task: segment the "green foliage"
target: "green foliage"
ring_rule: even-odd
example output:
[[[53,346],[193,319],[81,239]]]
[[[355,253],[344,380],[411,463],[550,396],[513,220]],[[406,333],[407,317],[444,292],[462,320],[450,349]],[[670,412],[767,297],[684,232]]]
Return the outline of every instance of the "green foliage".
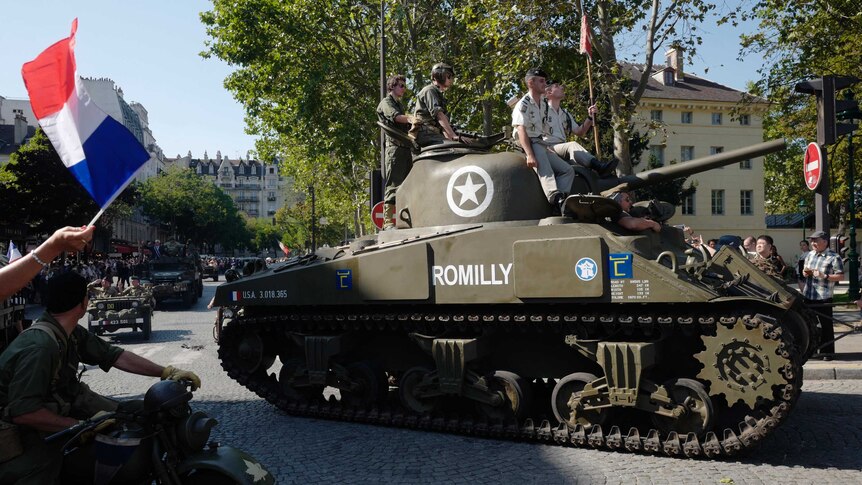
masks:
[[[213,0],[212,9],[200,15],[209,37],[203,56],[220,58],[236,68],[224,84],[245,107],[248,131],[261,136],[257,149],[261,158],[280,160],[284,175],[294,177],[298,187],[315,186],[317,215],[325,214],[333,226],[350,227],[359,235],[371,226],[367,208],[368,172],[379,165],[379,131],[374,122],[379,96],[379,3],[366,0]],[[536,3],[523,0],[386,0],[387,71],[405,74],[409,84],[405,102],[410,107],[412,95],[430,81],[430,66],[442,60],[455,66],[457,83],[447,93],[452,121],[470,130],[488,133],[510,129],[511,110],[504,101],[524,93],[523,76],[528,67],[544,66],[553,77],[576,87],[565,105],[582,118],[589,102],[584,56],[577,54],[581,12],[579,2]],[[651,0],[594,0],[585,3],[595,33],[594,63],[605,159],[613,152],[624,160],[623,170],[631,172],[629,142],[633,129],[630,118],[642,92],[632,92],[629,74],[618,66],[615,43],[617,37],[642,38],[641,27],[646,26],[648,55],[640,62],[651,63],[654,52],[674,41],[692,48],[699,43],[695,27],[714,6],[703,0],[677,0],[659,3],[662,8],[651,11]],[[311,218],[294,218],[309,231]]]
[[[176,167],[172,167],[158,176],[149,178],[140,187],[142,212],[151,219],[167,225],[180,240],[192,239],[193,243],[211,245],[218,242],[228,249],[249,246],[251,236],[231,197],[218,187],[195,174],[192,170]]]
[[[0,215],[0,224],[27,224],[34,234],[50,233],[62,226],[87,224],[99,211],[99,207],[63,164],[44,132],[40,128],[29,141],[10,157],[10,161],[0,169],[0,207],[5,208]],[[113,219],[130,216],[135,199],[135,188],[132,184],[116,199],[96,224],[101,234],[110,237]]]
[[[751,88],[752,93],[770,99],[770,110],[764,120],[765,137],[770,138],[787,138],[791,148],[783,153],[767,157],[765,165],[766,176],[767,213],[797,213],[799,201],[804,199],[809,207],[813,207],[813,193],[806,188],[801,173],[801,165],[805,144],[816,139],[816,124],[817,116],[814,96],[794,93],[793,87],[797,82],[830,74],[862,77],[862,37],[858,36],[862,28],[862,14],[857,0],[842,0],[803,2],[787,2],[775,0],[749,1],[739,9],[739,17],[731,15],[729,20],[754,19],[759,21],[758,31],[743,37],[743,48],[739,57],[757,55],[765,60],[763,67],[758,71],[761,77]],[[847,186],[846,175],[848,163],[847,141],[846,137],[834,146],[828,147],[831,184],[830,213],[841,218],[845,210],[845,204],[853,191]],[[862,92],[862,85],[858,85],[854,90]]]
[[[246,220],[246,225],[251,237],[250,247],[253,252],[267,252],[274,249],[280,253],[277,242],[282,239],[282,231],[270,220],[259,218],[250,218]]]

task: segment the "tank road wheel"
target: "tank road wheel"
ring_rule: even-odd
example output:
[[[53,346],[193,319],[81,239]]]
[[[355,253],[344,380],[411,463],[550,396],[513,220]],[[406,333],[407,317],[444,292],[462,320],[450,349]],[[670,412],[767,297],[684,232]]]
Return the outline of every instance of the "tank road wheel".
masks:
[[[526,415],[531,405],[531,390],[530,383],[516,374],[508,371],[499,370],[485,377],[491,392],[501,392],[504,398],[503,404],[495,406],[479,402],[478,407],[482,414],[492,420],[503,420],[507,418],[514,417],[519,420]]]
[[[322,389],[308,385],[306,364],[304,359],[300,358],[289,358],[283,362],[279,375],[278,381],[284,393],[289,400],[294,401],[304,401],[309,400],[317,394],[321,393]]]
[[[250,374],[259,370],[266,370],[274,363],[275,355],[271,353],[267,352],[263,339],[258,333],[248,333],[243,335],[237,346],[237,355],[239,364],[242,370]]]
[[[388,379],[384,372],[376,369],[373,365],[364,361],[349,364],[346,368],[348,374],[348,378],[355,389],[342,389],[341,394],[346,403],[352,406],[361,407],[384,401],[388,391]]]
[[[428,414],[435,410],[439,402],[436,397],[428,398],[417,395],[424,377],[432,371],[423,367],[413,367],[405,372],[401,377],[399,381],[399,396],[402,403],[410,410],[418,414]]]
[[[715,414],[713,405],[705,388],[700,382],[692,379],[681,378],[668,380],[664,385],[673,403],[684,406],[683,413],[677,417],[670,417],[652,413],[652,422],[661,433],[666,436],[670,431],[675,431],[682,436],[691,433],[701,436],[711,429]]]
[[[554,415],[561,423],[565,423],[572,428],[579,424],[584,426],[599,425],[603,424],[609,415],[609,408],[587,410],[581,409],[581,398],[582,392],[588,383],[595,381],[597,377],[589,373],[579,373],[568,374],[555,385],[551,397],[551,403]]]

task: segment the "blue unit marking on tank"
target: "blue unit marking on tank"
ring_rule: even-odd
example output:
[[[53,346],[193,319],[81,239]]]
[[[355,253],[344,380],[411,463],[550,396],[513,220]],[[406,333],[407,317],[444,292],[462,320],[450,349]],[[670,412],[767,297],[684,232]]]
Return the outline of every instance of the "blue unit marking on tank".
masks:
[[[617,253],[615,254],[609,254],[608,256],[610,279],[629,279],[633,277],[633,257],[632,253]]]
[[[598,267],[596,263],[592,258],[585,257],[578,260],[575,269],[577,277],[583,281],[590,281],[594,279],[598,272]]]
[[[352,269],[336,269],[336,288],[339,290],[348,290],[352,289]]]

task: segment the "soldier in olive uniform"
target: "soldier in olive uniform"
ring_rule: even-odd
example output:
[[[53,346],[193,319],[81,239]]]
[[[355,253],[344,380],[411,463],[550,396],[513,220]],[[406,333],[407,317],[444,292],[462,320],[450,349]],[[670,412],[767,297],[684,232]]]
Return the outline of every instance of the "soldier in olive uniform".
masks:
[[[91,282],[87,287],[90,298],[97,299],[108,298],[116,296],[119,294],[119,290],[111,284],[111,282],[107,277],[102,279]]]
[[[142,297],[147,297],[147,303],[151,308],[155,306],[155,301],[153,297],[152,292],[150,289],[140,285],[140,278],[136,275],[131,277],[131,282],[130,286],[123,290],[120,294],[120,296]]]
[[[46,311],[31,327],[23,332],[0,356],[0,418],[16,426],[23,453],[0,464],[0,483],[21,483],[48,484],[58,482],[63,460],[62,443],[47,444],[42,440],[46,435],[69,427],[102,411],[114,411],[121,407],[130,410],[140,406],[140,402],[120,403],[92,392],[77,376],[79,361],[91,365],[97,365],[106,372],[113,367],[135,374],[173,380],[186,379],[192,381],[194,389],[200,386],[200,380],[194,373],[169,366],[163,367],[131,352],[109,344],[76,323],[85,313],[88,302],[86,281],[81,275],[71,272],[52,277],[47,286]]]
[[[396,201],[396,190],[404,180],[412,167],[412,156],[409,147],[387,134],[386,138],[385,159],[385,169],[386,173],[385,182],[384,209],[384,230],[394,227],[393,218]],[[387,81],[388,95],[382,99],[377,108],[377,114],[380,121],[406,134],[410,128],[412,117],[406,114],[401,100],[406,88],[406,78],[402,75],[392,75]]]
[[[409,133],[416,138],[417,145],[425,146],[442,143],[445,139],[456,141],[458,137],[451,126],[447,110],[447,101],[443,94],[454,82],[455,73],[452,67],[443,63],[433,65],[431,73],[432,82],[421,90],[417,96],[413,125]]]

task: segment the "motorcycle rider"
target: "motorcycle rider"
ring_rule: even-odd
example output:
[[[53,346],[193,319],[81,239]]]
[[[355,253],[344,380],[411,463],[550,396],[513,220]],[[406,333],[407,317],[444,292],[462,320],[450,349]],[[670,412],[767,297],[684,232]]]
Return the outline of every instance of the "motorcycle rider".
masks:
[[[43,439],[46,434],[67,428],[102,411],[114,411],[119,408],[132,409],[140,405],[140,401],[123,403],[98,395],[77,379],[78,362],[97,365],[107,372],[112,367],[135,374],[177,380],[182,379],[191,380],[193,389],[200,387],[200,379],[194,373],[169,366],[163,367],[147,359],[109,344],[76,323],[86,312],[88,301],[86,280],[77,273],[70,272],[53,277],[47,285],[46,311],[31,327],[20,335],[0,356],[0,416],[6,425],[14,424],[24,453],[10,458],[0,465],[0,483],[57,483],[61,472],[63,443],[45,444]],[[10,440],[6,437],[0,447],[8,445]]]

